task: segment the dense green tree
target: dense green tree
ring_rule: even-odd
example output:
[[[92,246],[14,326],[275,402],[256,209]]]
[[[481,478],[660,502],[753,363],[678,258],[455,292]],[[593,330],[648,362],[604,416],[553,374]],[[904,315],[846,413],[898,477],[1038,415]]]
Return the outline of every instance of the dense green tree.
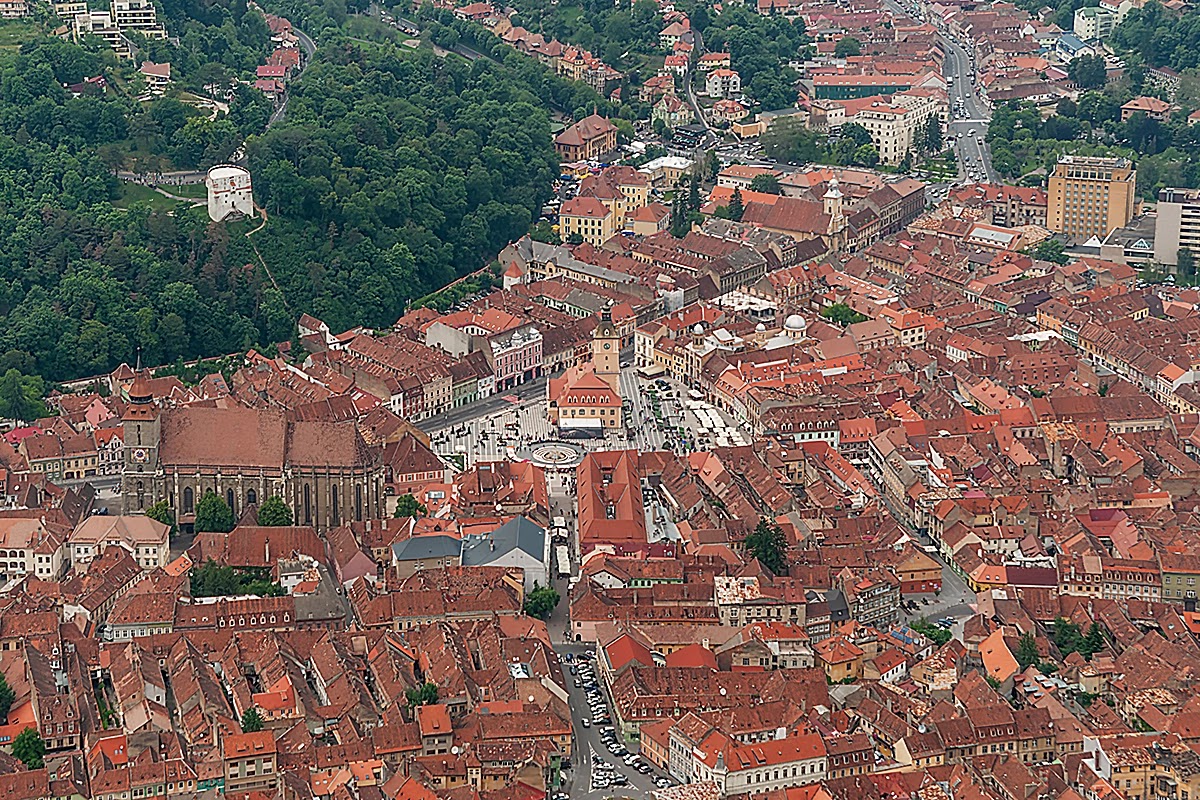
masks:
[[[11,749],[12,755],[25,764],[28,769],[39,769],[43,767],[46,747],[36,728],[27,727],[12,740]]]
[[[417,500],[412,494],[405,494],[397,497],[394,513],[394,518],[419,517],[427,513],[427,509],[425,505]]]
[[[1109,38],[1110,43],[1120,51],[1129,51],[1131,63],[1159,67],[1169,67],[1177,71],[1200,68],[1200,11],[1194,5],[1181,12],[1165,9],[1159,2],[1148,2],[1142,8],[1133,8]]]
[[[910,623],[910,627],[915,631],[925,636],[940,647],[950,641],[953,637],[952,633],[949,629],[934,624],[923,618]]]
[[[8,683],[3,673],[0,673],[0,724],[5,724],[15,699],[15,692]]]
[[[858,39],[848,36],[844,36],[835,45],[834,55],[839,58],[844,58],[854,56],[859,56],[861,53],[861,44]]]
[[[1086,54],[1077,57],[1071,61],[1068,67],[1068,77],[1081,89],[1095,89],[1103,87],[1106,81],[1106,67],[1104,57],[1095,55]]]
[[[169,536],[174,536],[177,531],[176,518],[173,510],[166,500],[161,500],[148,508],[145,512],[146,516],[162,523],[168,526],[170,530]]]
[[[1088,660],[1097,652],[1105,648],[1106,642],[1103,629],[1096,623],[1091,624],[1085,637],[1077,624],[1065,618],[1060,617],[1055,620],[1053,627],[1053,640],[1063,657],[1073,652],[1078,652]]]
[[[254,594],[260,596],[281,596],[285,593],[280,585],[270,580],[270,574],[267,570],[255,569],[239,570],[217,562],[210,558],[201,567],[193,568],[190,577],[191,594],[195,597],[212,597],[245,594]]]
[[[197,597],[214,596],[224,596],[236,594],[239,588],[240,584],[237,574],[233,568],[219,563],[210,558],[201,567],[193,569],[190,578],[192,595]]]
[[[257,521],[260,526],[277,527],[293,525],[294,519],[293,512],[279,495],[270,495],[257,510]]]
[[[942,151],[944,147],[944,139],[940,120],[935,116],[931,116],[926,123],[921,141],[920,146],[924,153],[928,155],[933,155]]]
[[[855,323],[864,321],[869,318],[855,311],[848,305],[844,303],[837,303],[826,307],[820,311],[820,316],[829,321],[844,327]]]
[[[745,92],[764,109],[773,110],[793,106],[797,97],[795,86],[798,76],[787,64],[799,57],[810,42],[801,20],[759,15],[745,5],[725,4],[720,14],[712,17],[704,31],[705,47],[710,51],[728,50],[741,76]]]
[[[673,200],[672,205],[669,231],[671,235],[677,238],[682,238],[690,229],[690,224],[686,207],[682,198],[678,192]]]
[[[261,731],[264,726],[264,720],[256,708],[250,706],[243,714],[241,720],[241,726],[244,733],[251,733]]]
[[[816,132],[809,129],[801,122],[793,118],[786,118],[772,123],[760,139],[767,156],[779,161],[803,164],[824,160],[827,154],[823,138]]]
[[[526,595],[524,606],[524,611],[529,616],[544,620],[548,618],[560,600],[558,592],[551,586],[542,587],[535,584],[534,588]]]
[[[31,377],[24,376],[18,369],[9,368],[0,379],[0,417],[25,422],[29,422],[47,416],[48,412],[42,399],[43,384],[40,378],[35,376]]]
[[[781,194],[781,188],[778,178],[773,174],[762,174],[754,177],[751,182],[750,187],[752,191],[774,194]]]
[[[727,215],[729,219],[736,221],[741,221],[745,210],[743,198],[739,187],[735,187],[729,204],[727,208]]]
[[[1194,256],[1190,249],[1184,248],[1180,248],[1177,252],[1177,271],[1180,276],[1187,278],[1191,278],[1195,276],[1196,272]]]
[[[1040,242],[1028,252],[1036,258],[1058,264],[1065,264],[1069,263],[1071,259],[1065,252],[1065,245],[1061,240],[1054,238],[1049,238]]]
[[[1040,654],[1035,640],[1031,632],[1024,632],[1018,640],[1016,651],[1014,655],[1020,667],[1024,669],[1036,663],[1040,660]]]
[[[762,566],[770,572],[778,576],[786,575],[788,571],[788,543],[785,535],[779,526],[765,518],[760,518],[755,530],[746,536],[744,543],[746,553],[748,557],[757,559]]]
[[[231,509],[224,499],[215,494],[212,490],[207,490],[196,506],[194,528],[195,532],[229,532],[234,528],[235,520]]]
[[[415,707],[437,703],[439,696],[437,684],[430,682],[426,682],[418,686],[410,688],[406,690],[406,700],[409,707]]]

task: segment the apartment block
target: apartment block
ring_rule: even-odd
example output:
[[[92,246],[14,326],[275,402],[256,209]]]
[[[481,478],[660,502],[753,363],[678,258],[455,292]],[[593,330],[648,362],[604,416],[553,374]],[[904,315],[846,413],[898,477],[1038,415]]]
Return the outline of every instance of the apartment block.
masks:
[[[1182,249],[1190,250],[1194,255],[1200,255],[1200,190],[1192,189],[1167,188],[1159,191],[1154,240],[1154,258],[1159,263],[1174,266],[1178,264],[1178,252]]]

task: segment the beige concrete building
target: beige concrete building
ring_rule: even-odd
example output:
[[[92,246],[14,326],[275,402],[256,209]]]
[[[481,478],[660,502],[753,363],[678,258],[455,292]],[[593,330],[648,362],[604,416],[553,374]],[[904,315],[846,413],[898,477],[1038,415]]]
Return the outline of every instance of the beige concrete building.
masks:
[[[575,197],[563,203],[559,213],[560,235],[565,243],[574,235],[578,235],[583,241],[598,247],[617,233],[616,214],[596,197]]]
[[[68,547],[72,566],[77,570],[82,571],[109,546],[118,546],[126,550],[143,569],[151,569],[167,565],[169,557],[169,526],[144,515],[126,516],[95,515],[88,518],[79,524],[68,537]]]
[[[1139,205],[1136,195],[1136,171],[1129,159],[1074,156],[1062,156],[1049,180],[1048,203],[1048,227],[1053,231],[1078,239],[1087,239],[1093,236],[1103,239],[1114,230],[1126,226],[1137,212]]]
[[[579,198],[595,198],[614,214],[613,224],[616,231],[625,228],[629,217],[635,211],[645,206],[649,202],[650,181],[647,176],[629,166],[610,166],[597,175],[586,178],[580,183]]]

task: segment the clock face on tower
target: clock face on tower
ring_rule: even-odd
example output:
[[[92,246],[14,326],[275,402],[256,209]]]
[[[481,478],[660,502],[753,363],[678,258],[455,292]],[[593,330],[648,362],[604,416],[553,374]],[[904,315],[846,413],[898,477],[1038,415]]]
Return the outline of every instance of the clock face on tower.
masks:
[[[611,343],[605,342],[603,346],[605,350],[609,350],[611,347]]]
[[[148,454],[146,450],[141,448],[133,450],[133,460],[139,463],[145,463],[148,459]]]

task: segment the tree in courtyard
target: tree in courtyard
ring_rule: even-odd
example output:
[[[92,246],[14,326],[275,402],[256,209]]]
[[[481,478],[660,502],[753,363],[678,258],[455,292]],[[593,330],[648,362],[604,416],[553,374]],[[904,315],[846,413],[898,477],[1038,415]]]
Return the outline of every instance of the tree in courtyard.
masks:
[[[1019,665],[1024,669],[1038,662],[1040,655],[1036,642],[1031,632],[1026,632],[1019,638],[1015,654],[1014,655]]]
[[[256,708],[251,707],[244,712],[241,719],[241,725],[244,733],[251,733],[261,731],[264,726],[264,721]]]
[[[948,629],[934,624],[925,618],[911,622],[909,626],[911,629],[931,640],[934,644],[940,647],[948,642],[953,638],[953,633]]]
[[[841,58],[856,56],[861,55],[861,43],[856,39],[846,35],[837,42],[834,53],[836,57]]]
[[[931,155],[941,152],[944,146],[944,139],[940,120],[935,116],[931,116],[926,123],[922,139],[922,148],[926,154]]]
[[[736,221],[740,221],[743,217],[745,210],[743,199],[741,194],[740,187],[735,187],[729,204],[727,214],[729,219]]]
[[[277,527],[289,526],[293,525],[294,520],[292,511],[279,495],[272,495],[265,500],[258,510],[257,515],[257,521],[260,526]]]
[[[175,535],[177,531],[176,521],[174,513],[167,501],[163,500],[156,503],[146,510],[145,515],[170,527],[169,528],[171,537]]]
[[[1054,238],[1050,238],[1042,241],[1035,245],[1029,253],[1037,259],[1059,264],[1065,264],[1069,262],[1070,258],[1065,252],[1065,245],[1061,240]]]
[[[202,566],[193,569],[190,577],[192,597],[228,596],[238,593],[240,582],[236,573],[232,567],[220,564],[210,557]]]
[[[744,543],[747,555],[757,559],[763,567],[775,575],[780,576],[787,574],[788,568],[787,554],[788,543],[785,535],[780,527],[765,518],[761,518],[754,531],[747,536]]]
[[[820,312],[820,316],[830,322],[840,325],[844,327],[859,322],[865,321],[868,317],[855,311],[848,305],[844,303],[837,303],[826,307]]]
[[[3,673],[0,673],[0,724],[4,723],[15,699],[15,693],[8,683]]]
[[[693,211],[697,211],[701,207],[700,186],[699,176],[694,169],[689,179],[689,189],[687,205],[688,210]]]
[[[44,756],[46,751],[45,744],[35,728],[27,727],[13,739],[11,747],[11,754],[21,761],[30,769],[40,769],[44,764]]]
[[[409,707],[414,707],[436,703],[439,697],[437,685],[431,682],[427,682],[419,686],[407,689],[406,692],[406,699]]]
[[[535,583],[534,587],[525,598],[524,610],[527,615],[543,620],[547,619],[560,600],[558,592],[550,586],[542,587]]]
[[[688,218],[688,213],[681,196],[679,192],[677,192],[672,204],[670,226],[669,230],[672,236],[679,238],[683,238],[690,229],[690,222]]]
[[[203,496],[196,507],[194,528],[195,532],[229,532],[234,528],[235,522],[232,510],[224,500],[209,489]]]
[[[750,188],[753,191],[778,195],[782,192],[778,178],[773,174],[768,173],[755,176],[751,181]]]
[[[427,513],[427,507],[416,499],[412,494],[398,496],[394,513],[394,518],[418,517]]]

